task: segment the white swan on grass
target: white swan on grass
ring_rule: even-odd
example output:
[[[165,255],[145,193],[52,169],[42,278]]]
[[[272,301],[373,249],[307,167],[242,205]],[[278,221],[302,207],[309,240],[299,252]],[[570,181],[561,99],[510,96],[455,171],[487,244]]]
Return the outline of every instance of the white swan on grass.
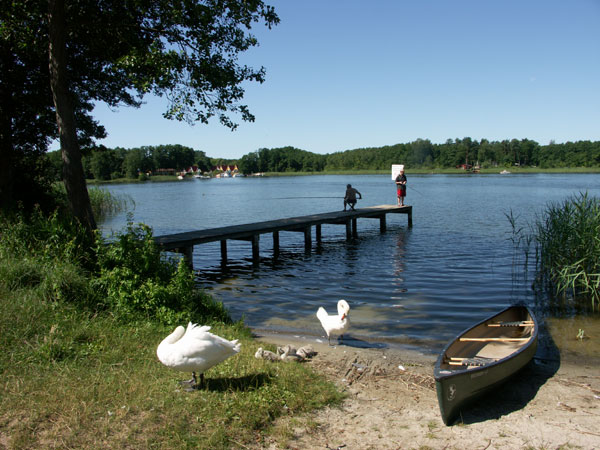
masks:
[[[193,384],[192,388],[198,385],[197,374],[199,374],[202,382],[204,381],[204,372],[214,366],[239,352],[242,345],[236,340],[230,341],[209,332],[211,326],[199,326],[190,322],[186,330],[183,326],[179,326],[158,345],[157,352],[158,359],[166,366],[181,371],[192,372],[192,380],[185,383]]]
[[[329,345],[331,345],[330,338],[330,333],[335,333],[340,335],[340,343],[344,333],[348,328],[350,323],[348,317],[350,309],[349,304],[343,299],[338,301],[337,305],[338,315],[328,315],[326,311],[323,307],[319,308],[316,314],[322,325],[328,337]]]

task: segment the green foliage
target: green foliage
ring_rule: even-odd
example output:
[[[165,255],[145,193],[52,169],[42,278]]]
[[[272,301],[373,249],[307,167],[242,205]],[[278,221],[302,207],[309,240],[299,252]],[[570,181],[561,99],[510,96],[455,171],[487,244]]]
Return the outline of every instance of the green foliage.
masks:
[[[131,225],[110,244],[98,242],[98,260],[88,271],[80,264],[86,259],[80,243],[88,234],[56,214],[48,218],[39,211],[29,217],[0,218],[0,349],[0,377],[4,382],[0,405],[6,444],[11,448],[45,447],[51,441],[68,448],[171,448],[223,449],[260,445],[276,418],[286,414],[301,413],[339,401],[342,397],[333,384],[316,375],[308,365],[267,362],[253,357],[259,345],[241,322],[235,324],[213,323],[211,332],[229,339],[238,338],[242,344],[241,353],[207,371],[205,389],[194,393],[182,393],[177,382],[182,375],[160,364],[156,358],[156,345],[178,325],[191,320],[202,324],[215,320],[230,321],[223,307],[195,290],[192,275],[185,265],[162,259],[148,227]]]
[[[129,223],[126,231],[117,235],[114,242],[107,244],[99,238],[97,249],[99,276],[93,283],[107,296],[103,301],[107,308],[127,321],[153,318],[170,325],[194,321],[230,321],[229,317],[223,306],[195,289],[193,274],[183,261],[176,262],[163,256],[154,241],[151,229],[145,225],[135,226]]]
[[[74,221],[64,214],[60,214],[58,210],[49,216],[45,215],[39,208],[28,215],[20,215],[12,219],[5,217],[0,217],[0,254],[8,258],[12,256],[16,259],[29,255],[33,258],[39,258],[45,261],[66,261],[85,266],[91,262],[88,250],[92,244],[87,236]]]
[[[538,252],[537,271],[537,280],[539,285],[560,296],[572,298],[577,301],[590,301],[592,308],[600,306],[600,199],[581,193],[577,196],[571,197],[562,202],[548,205],[542,217],[535,220],[534,231]]]
[[[600,309],[600,199],[588,196],[586,192],[565,199],[562,203],[549,203],[543,213],[528,227],[517,225],[517,218],[511,213],[506,215],[512,227],[511,239],[516,250],[523,252],[525,256],[524,269],[526,274],[532,245],[535,253],[535,276],[534,287],[546,295],[555,307],[555,300],[566,301],[563,306],[572,307],[589,307],[593,310]],[[517,265],[518,257],[513,256],[513,266]]]
[[[264,82],[266,69],[239,64],[238,55],[259,44],[251,29],[255,23],[264,23],[269,29],[280,21],[273,8],[262,1],[219,1],[163,2],[81,1],[76,3],[52,2],[50,10],[47,3],[17,0],[5,3],[0,10],[0,83],[3,95],[0,110],[0,210],[23,208],[30,211],[37,202],[50,211],[55,205],[46,206],[49,183],[57,179],[56,167],[53,163],[49,171],[40,165],[47,161],[43,155],[58,134],[56,117],[65,113],[64,108],[55,108],[51,83],[67,80],[62,89],[55,90],[58,105],[68,105],[78,129],[71,129],[71,139],[65,139],[64,144],[77,141],[77,145],[63,145],[68,157],[65,161],[78,167],[64,173],[79,174],[79,148],[92,147],[95,139],[106,138],[105,129],[93,119],[92,113],[97,102],[103,102],[110,107],[125,106],[139,107],[145,94],[150,93],[168,98],[164,116],[172,119],[206,123],[216,115],[223,125],[234,129],[237,125],[229,115],[238,115],[246,122],[254,119],[247,106],[242,104],[245,82]],[[124,168],[111,152],[97,152],[86,165],[97,179],[119,178]],[[70,204],[83,206],[73,213],[93,228],[93,219],[86,217],[88,210],[85,199]],[[54,38],[64,37],[65,58],[55,58],[61,45],[50,45],[50,29]],[[81,200],[82,185],[75,183],[68,194]],[[54,59],[48,71],[49,54]],[[71,174],[66,181],[73,182]]]
[[[193,321],[202,323],[214,321],[231,322],[230,318],[223,306],[195,287],[193,273],[184,263],[165,258],[155,244],[150,228],[144,225],[135,226],[131,225],[111,243],[107,243],[99,236],[94,246],[89,240],[88,234],[76,224],[63,218],[57,211],[48,218],[39,209],[29,217],[10,220],[4,217],[0,222],[0,284],[9,289],[33,288],[40,297],[48,300],[72,302],[93,309],[107,309],[123,321],[156,320],[169,325]],[[97,249],[95,255],[90,255],[89,249],[93,246]]]
[[[96,150],[84,159],[84,166],[91,166],[93,162],[106,161],[107,166],[103,175],[106,179],[119,177],[138,178],[138,171],[157,173],[158,169],[170,168],[180,170],[196,164],[203,171],[208,171],[212,166],[237,164],[241,172],[247,174],[260,172],[269,173],[293,173],[365,171],[388,171],[392,164],[403,162],[413,169],[430,170],[456,168],[464,164],[474,165],[478,163],[483,170],[504,167],[522,168],[536,166],[548,169],[555,167],[600,167],[600,142],[581,141],[581,142],[540,146],[537,142],[525,139],[496,142],[491,142],[484,139],[479,142],[465,137],[464,139],[449,140],[442,144],[435,144],[426,139],[418,139],[414,142],[374,148],[363,148],[322,155],[291,147],[267,149],[263,148],[245,155],[238,160],[226,160],[218,158],[208,159],[204,152],[178,145],[147,146],[129,149]],[[98,152],[113,155],[99,157]]]
[[[124,211],[129,207],[134,205],[133,199],[129,196],[120,196],[113,194],[108,190],[96,188],[87,188],[95,218],[99,222],[108,216]]]
[[[108,216],[125,211],[129,208],[136,206],[134,201],[129,195],[116,195],[107,190],[93,187],[88,187],[88,193],[93,213],[97,221],[100,222]],[[65,187],[63,183],[54,183],[52,187],[52,195],[58,207],[68,215],[67,197]]]
[[[64,219],[57,211],[48,218],[38,209],[28,217],[11,220],[3,217],[0,221],[0,285],[9,290],[31,289],[40,298],[50,301],[60,301],[71,302],[87,307],[93,307],[96,302],[96,292],[91,288],[88,269],[94,265],[88,250],[91,244],[88,235],[72,222]]]

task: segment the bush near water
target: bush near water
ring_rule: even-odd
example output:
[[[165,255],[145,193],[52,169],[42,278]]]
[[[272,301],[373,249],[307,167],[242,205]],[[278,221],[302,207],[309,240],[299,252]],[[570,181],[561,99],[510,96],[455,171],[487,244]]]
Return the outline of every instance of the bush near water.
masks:
[[[191,271],[183,264],[164,258],[154,244],[151,231],[147,226],[131,224],[108,245],[99,236],[94,242],[63,214],[46,215],[38,210],[29,215],[0,218],[0,364],[0,377],[3,381],[3,394],[0,398],[0,441],[12,448],[178,448],[223,449],[259,443],[269,434],[278,433],[281,440],[291,431],[272,427],[275,417],[306,411],[339,401],[342,395],[307,366],[299,364],[276,364],[253,358],[258,345],[242,322],[233,323],[222,305],[195,288]],[[156,345],[178,325],[190,321],[211,325],[213,332],[228,339],[241,339],[242,352],[206,372],[207,388],[191,393],[181,392],[177,380],[190,376],[164,367],[156,357]]]

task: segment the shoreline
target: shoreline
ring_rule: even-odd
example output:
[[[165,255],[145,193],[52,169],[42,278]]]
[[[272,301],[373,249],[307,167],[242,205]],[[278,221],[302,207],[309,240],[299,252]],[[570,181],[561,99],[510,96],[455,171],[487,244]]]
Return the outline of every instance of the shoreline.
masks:
[[[508,175],[537,174],[589,174],[600,173],[600,167],[574,167],[552,168],[541,169],[539,168],[522,168],[510,167],[502,167],[481,169],[476,173],[466,171],[461,169],[449,168],[427,169],[415,168],[417,169],[407,169],[406,173],[416,175],[435,175],[439,174],[450,175],[489,175],[500,174],[503,169],[509,171]],[[389,175],[389,170],[377,169],[371,170],[348,170],[313,172],[266,172],[263,177],[283,177],[306,176],[331,175]],[[144,180],[119,178],[112,180],[103,180],[87,179],[86,184],[92,186],[96,186],[108,184],[132,184],[152,182],[166,182],[195,181],[192,177],[182,180],[178,180],[176,176],[164,176],[156,175]]]
[[[570,448],[595,449],[600,439],[597,423],[600,413],[600,376],[596,359],[585,362],[566,351],[556,359],[535,358],[515,377],[465,410],[458,421],[451,426],[444,426],[439,412],[433,370],[437,356],[412,349],[392,348],[361,348],[342,344],[329,346],[326,339],[274,333],[259,333],[253,330],[257,345],[263,342],[279,346],[290,344],[296,346],[311,344],[318,355],[304,362],[335,384],[347,396],[342,404],[299,417],[293,415],[279,420],[277,424],[285,438],[273,437],[267,448],[271,450],[285,448],[301,450],[307,448],[381,449],[415,448],[474,449]]]

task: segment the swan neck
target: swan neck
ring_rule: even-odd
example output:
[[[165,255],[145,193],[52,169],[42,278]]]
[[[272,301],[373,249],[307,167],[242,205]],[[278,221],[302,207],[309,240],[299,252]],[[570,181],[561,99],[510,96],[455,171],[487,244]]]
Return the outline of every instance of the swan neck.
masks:
[[[181,337],[185,334],[185,330],[182,326],[178,326],[173,333],[172,333],[163,340],[163,343],[170,344],[172,344],[176,342],[181,339]]]

